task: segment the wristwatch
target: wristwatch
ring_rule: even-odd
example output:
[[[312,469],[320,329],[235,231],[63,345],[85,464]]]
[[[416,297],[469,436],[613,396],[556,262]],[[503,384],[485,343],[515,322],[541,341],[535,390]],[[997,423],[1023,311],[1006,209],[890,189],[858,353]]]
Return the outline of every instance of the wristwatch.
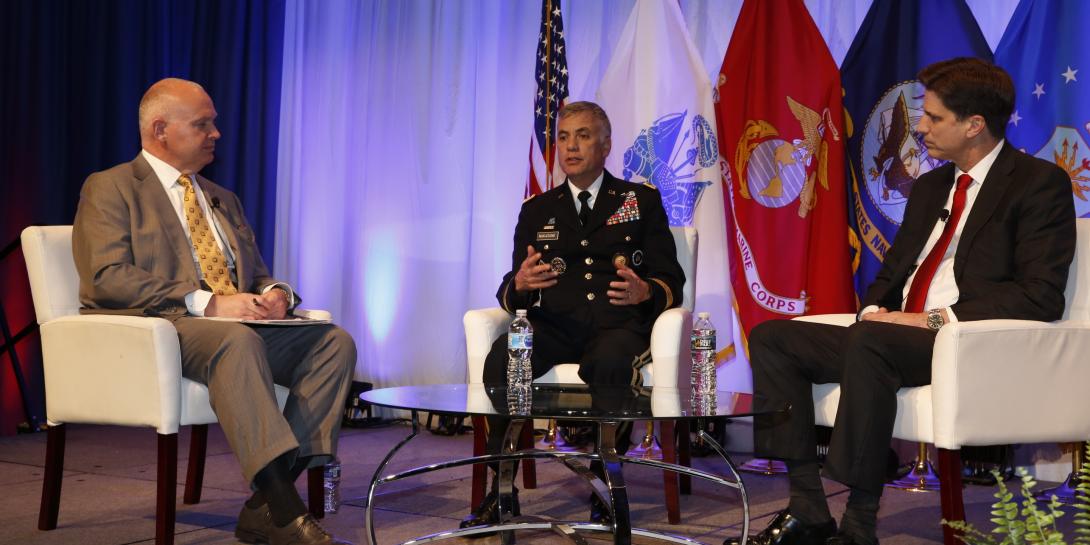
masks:
[[[927,311],[927,316],[926,323],[928,328],[934,331],[937,331],[946,323],[941,313],[941,310],[934,309]]]

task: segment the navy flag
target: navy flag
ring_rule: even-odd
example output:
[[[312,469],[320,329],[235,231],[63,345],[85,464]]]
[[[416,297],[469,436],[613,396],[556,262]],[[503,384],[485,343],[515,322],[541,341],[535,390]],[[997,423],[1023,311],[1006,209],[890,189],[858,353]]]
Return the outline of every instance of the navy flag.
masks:
[[[1090,37],[1085,26],[1090,19],[1090,3],[1082,1],[1062,1],[1021,0],[996,51],[996,62],[1010,73],[1016,89],[1016,106],[1007,127],[1007,138],[1012,144],[1028,153],[1057,164],[1067,171],[1071,179],[1076,215],[1080,218],[1090,216],[1090,97]]]
[[[841,69],[846,117],[849,214],[853,234],[855,291],[860,299],[874,278],[901,222],[905,206],[917,177],[941,165],[942,161],[932,158],[915,128],[922,113],[923,87],[915,78],[919,70],[934,62],[954,57],[971,56],[992,61],[991,51],[973,15],[964,0],[876,0],[869,10],[846,56]]]

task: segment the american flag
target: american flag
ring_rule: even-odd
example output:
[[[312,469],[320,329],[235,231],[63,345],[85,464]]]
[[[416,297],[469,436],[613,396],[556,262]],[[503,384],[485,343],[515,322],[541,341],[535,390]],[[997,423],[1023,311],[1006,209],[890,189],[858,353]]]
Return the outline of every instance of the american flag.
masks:
[[[558,111],[563,105],[568,95],[568,75],[560,0],[542,0],[542,12],[535,75],[537,86],[534,102],[534,131],[530,148],[530,167],[524,196],[539,194],[554,187],[555,133]]]

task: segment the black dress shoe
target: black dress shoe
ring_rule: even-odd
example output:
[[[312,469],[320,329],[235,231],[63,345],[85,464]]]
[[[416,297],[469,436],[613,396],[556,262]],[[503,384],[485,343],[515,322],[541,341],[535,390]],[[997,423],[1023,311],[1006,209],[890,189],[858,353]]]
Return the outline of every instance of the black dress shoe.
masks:
[[[826,541],[836,534],[836,523],[831,519],[825,523],[814,525],[805,524],[793,516],[785,509],[777,514],[766,528],[757,535],[752,536],[747,540],[747,544],[760,545],[826,545]],[[726,539],[723,545],[739,545],[742,541],[740,537]]]
[[[489,524],[497,524],[499,521],[499,514],[498,493],[492,490],[479,505],[467,516],[463,519],[459,525],[461,529],[477,526],[481,526]],[[518,497],[518,488],[513,488],[513,495],[512,516],[520,516],[520,509]],[[490,533],[479,533],[466,536],[472,538],[493,535]]]
[[[592,493],[590,496],[590,515],[589,519],[591,523],[606,525],[612,525],[613,521],[612,513],[607,505],[599,499],[597,495]]]
[[[825,545],[878,545],[878,540],[876,539],[871,543],[866,543],[856,540],[852,537],[846,534],[837,532],[837,534],[829,538],[825,543]]]

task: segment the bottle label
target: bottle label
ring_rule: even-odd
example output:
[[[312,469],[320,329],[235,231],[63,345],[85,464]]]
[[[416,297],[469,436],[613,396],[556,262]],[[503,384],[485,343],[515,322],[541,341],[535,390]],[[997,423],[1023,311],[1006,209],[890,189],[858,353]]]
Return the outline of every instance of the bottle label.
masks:
[[[691,335],[691,350],[715,350],[716,346],[716,339],[715,335]]]
[[[533,337],[532,333],[510,333],[508,336],[508,349],[533,349]]]

